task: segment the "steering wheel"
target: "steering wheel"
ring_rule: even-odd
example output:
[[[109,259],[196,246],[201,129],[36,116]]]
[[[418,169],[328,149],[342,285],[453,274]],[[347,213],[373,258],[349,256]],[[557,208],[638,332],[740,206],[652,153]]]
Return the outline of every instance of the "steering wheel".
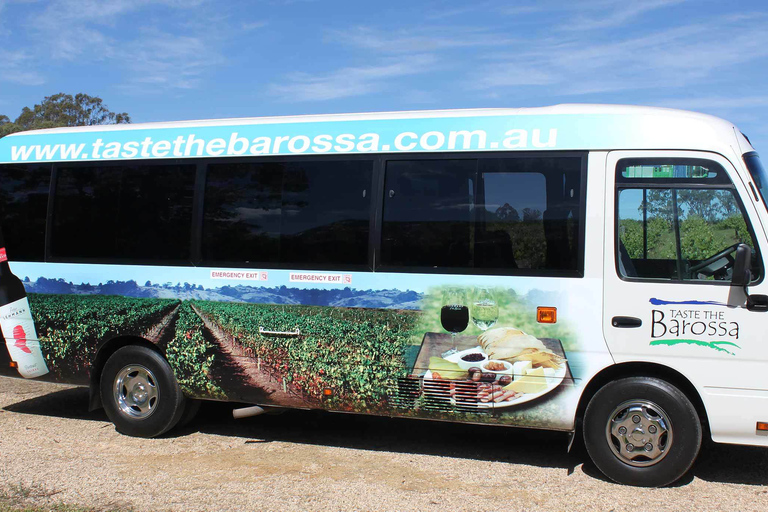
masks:
[[[708,275],[713,275],[719,271],[726,268],[734,263],[734,258],[727,256],[736,250],[736,249],[741,243],[739,242],[725,248],[695,265],[691,266],[689,270],[694,275],[700,271],[706,269],[706,272],[700,272]],[[725,257],[725,263],[719,265],[715,268],[711,269],[707,269],[712,264]]]

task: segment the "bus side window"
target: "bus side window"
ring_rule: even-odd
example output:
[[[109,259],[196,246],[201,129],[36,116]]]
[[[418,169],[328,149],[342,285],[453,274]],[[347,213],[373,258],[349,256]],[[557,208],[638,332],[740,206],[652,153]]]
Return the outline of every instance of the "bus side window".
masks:
[[[51,164],[21,164],[0,166],[0,219],[2,219],[2,230],[9,257],[15,261],[44,261],[45,230],[51,174]]]
[[[125,261],[154,263],[173,262],[189,265],[191,227],[195,166],[115,162],[84,166],[63,165],[57,169],[50,254],[59,261],[77,261],[81,259],[95,261]]]
[[[411,266],[432,268],[471,267],[471,240],[473,233],[471,222],[473,206],[472,194],[468,192],[467,181],[475,177],[477,160],[457,160],[421,160],[391,161],[387,163],[385,184],[384,221],[382,233],[382,259],[384,264],[395,266]]]
[[[382,230],[381,267],[418,271],[444,269],[473,269],[477,273],[541,275],[580,275],[580,226],[584,195],[581,190],[582,158],[578,156],[557,157],[524,157],[464,159],[394,160],[387,162]]]
[[[361,267],[367,264],[370,217],[370,193],[373,165],[370,160],[351,160],[248,162],[234,163],[226,162],[209,164],[207,168],[202,235],[202,256],[205,264],[228,265],[284,264],[304,268],[323,269]]]

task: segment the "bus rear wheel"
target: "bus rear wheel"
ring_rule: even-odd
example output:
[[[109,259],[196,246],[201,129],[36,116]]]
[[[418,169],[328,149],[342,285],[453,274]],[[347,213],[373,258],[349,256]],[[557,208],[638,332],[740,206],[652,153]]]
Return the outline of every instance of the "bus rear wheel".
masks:
[[[118,431],[129,436],[150,438],[159,436],[171,429],[178,423],[185,409],[185,398],[167,361],[158,353],[146,347],[130,345],[119,349],[107,360],[102,372],[100,382],[100,391],[103,405],[107,415]]]
[[[612,480],[624,484],[647,487],[657,487],[671,484],[680,478],[690,469],[698,454],[702,440],[702,426],[696,409],[686,395],[675,386],[660,379],[648,377],[630,377],[608,383],[591,398],[585,412],[583,426],[584,441],[590,457],[600,471]]]

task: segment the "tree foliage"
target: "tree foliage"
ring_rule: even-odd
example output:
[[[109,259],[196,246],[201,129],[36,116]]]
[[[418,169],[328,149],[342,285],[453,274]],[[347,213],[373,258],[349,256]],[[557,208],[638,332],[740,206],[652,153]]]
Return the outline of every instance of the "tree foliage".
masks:
[[[715,222],[734,215],[741,214],[733,193],[729,190],[708,190],[686,189],[681,188],[676,190],[679,213],[681,217],[694,216],[700,217],[708,222]],[[657,216],[672,222],[674,213],[672,193],[670,189],[649,189],[647,193],[647,210],[648,216]],[[637,210],[642,213],[642,204]]]
[[[685,260],[693,262],[701,261],[736,243],[745,243],[751,247],[755,247],[745,220],[732,191],[728,190],[697,189],[677,189],[677,196],[681,257]],[[647,192],[647,220],[644,234],[643,220],[628,218],[620,219],[620,238],[631,259],[643,259],[643,236],[647,236],[647,260],[663,260],[676,259],[676,242],[674,228],[674,212],[671,189],[654,189]],[[637,210],[642,215],[642,203]]]
[[[12,123],[8,116],[0,114],[0,137],[16,132],[21,131],[61,127],[129,123],[131,118],[126,112],[116,113],[109,110],[101,98],[81,93],[74,95],[59,93],[44,98],[42,102],[31,107],[24,107],[20,115]]]
[[[662,217],[650,217],[647,222],[647,247],[649,259],[672,259],[676,258],[674,245],[668,242],[674,242],[671,223]],[[643,251],[643,226],[642,221],[631,219],[620,219],[620,226],[621,239],[631,259],[638,259],[644,258]]]
[[[703,260],[713,255],[723,248],[718,246],[718,241],[715,237],[712,225],[705,220],[702,216],[696,215],[692,215],[680,222],[681,246],[681,251],[683,259],[697,261]]]

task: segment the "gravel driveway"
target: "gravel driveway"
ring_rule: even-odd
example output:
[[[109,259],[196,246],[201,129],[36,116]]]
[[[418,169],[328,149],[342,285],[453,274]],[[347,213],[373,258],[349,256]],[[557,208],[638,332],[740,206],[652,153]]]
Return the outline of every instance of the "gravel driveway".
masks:
[[[165,438],[153,440],[129,438],[117,433],[101,411],[87,413],[87,390],[0,377],[0,490],[27,489],[40,506],[60,502],[98,508],[132,508],[136,510],[494,510],[767,510],[768,502],[768,449],[709,444],[690,477],[673,488],[643,490],[606,482],[580,452],[568,456],[564,434],[511,429],[297,411],[232,421],[231,405],[206,403],[194,424]]]

